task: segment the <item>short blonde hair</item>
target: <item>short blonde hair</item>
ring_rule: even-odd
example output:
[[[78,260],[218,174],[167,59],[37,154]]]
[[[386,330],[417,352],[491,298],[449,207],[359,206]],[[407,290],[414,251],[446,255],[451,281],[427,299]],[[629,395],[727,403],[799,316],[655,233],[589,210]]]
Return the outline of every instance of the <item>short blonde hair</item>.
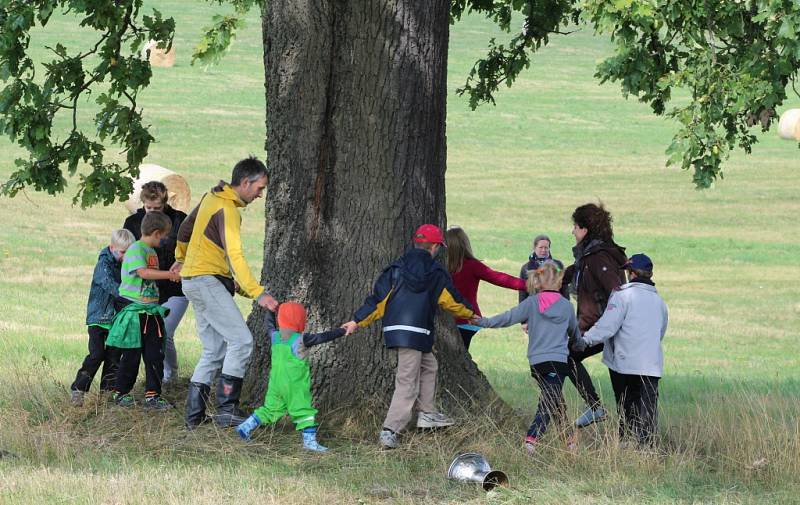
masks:
[[[111,239],[109,244],[114,247],[120,249],[127,249],[135,241],[135,237],[129,230],[125,229],[117,229],[112,232]]]
[[[560,291],[564,273],[555,262],[548,260],[535,270],[529,272],[526,287],[529,293],[533,293],[546,290],[555,291]]]

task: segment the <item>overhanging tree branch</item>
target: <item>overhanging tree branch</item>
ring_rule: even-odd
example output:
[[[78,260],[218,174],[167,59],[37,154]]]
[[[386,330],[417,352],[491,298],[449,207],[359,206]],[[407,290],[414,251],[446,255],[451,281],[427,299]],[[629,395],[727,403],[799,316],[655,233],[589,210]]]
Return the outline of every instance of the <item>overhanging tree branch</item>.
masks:
[[[0,130],[28,152],[28,157],[16,160],[17,169],[2,186],[2,193],[12,197],[27,186],[53,194],[64,191],[66,181],[61,168],[66,162],[68,173],[75,174],[80,163],[86,163],[90,172],[81,178],[74,201],[84,207],[101,202],[105,204],[127,197],[131,189],[131,177],[138,175],[138,166],[146,155],[152,138],[141,124],[141,115],[135,111],[135,95],[150,82],[150,63],[139,60],[137,48],[149,38],[170,45],[174,30],[173,19],[163,19],[157,10],[142,19],[144,28],[138,28],[136,21],[143,0],[118,0],[113,3],[45,0],[38,2],[7,1],[0,9],[1,36],[0,41],[0,79],[8,83],[0,93]],[[35,68],[27,53],[31,30],[36,29],[36,19],[43,28],[57,7],[80,17],[80,25],[97,30],[100,36],[92,46],[71,56],[61,43],[50,49],[55,55],[55,59],[44,63],[45,77],[41,85],[36,82]],[[78,115],[81,97],[102,82],[108,82],[111,88],[94,101],[104,109],[95,119],[96,141],[81,130]],[[125,167],[105,161],[103,141],[107,136],[127,154]],[[71,110],[71,128],[63,142],[55,142],[54,122],[61,110]],[[132,105],[126,109],[117,103],[113,96],[127,97]],[[99,58],[100,62],[88,70],[85,65],[92,58]]]
[[[678,123],[678,130],[666,152],[670,163],[692,171],[696,187],[706,188],[722,175],[722,165],[734,148],[750,152],[757,139],[750,130],[760,125],[763,131],[770,128],[777,109],[785,100],[789,80],[796,95],[795,80],[800,63],[800,4],[776,0],[730,2],[723,0],[628,0],[453,0],[450,5],[451,24],[469,12],[481,13],[509,34],[518,19],[522,29],[505,44],[491,39],[486,57],[476,62],[459,93],[468,95],[471,108],[494,100],[500,85],[510,86],[531,63],[532,54],[548,43],[550,35],[574,33],[564,27],[584,24],[611,38],[614,53],[599,64],[595,75],[602,82],[619,82],[623,96],[634,95],[658,114],[666,113]],[[0,93],[0,131],[29,153],[16,161],[16,169],[0,189],[0,193],[11,196],[28,187],[54,194],[64,191],[66,183],[61,167],[74,175],[81,164],[87,166],[74,201],[84,207],[125,198],[153,139],[135,106],[138,93],[150,83],[150,63],[138,59],[139,49],[150,39],[162,47],[171,47],[175,22],[154,9],[151,15],[139,15],[143,0],[111,0],[87,2],[83,0],[8,0],[0,3],[0,79],[5,84]],[[45,26],[56,9],[78,16],[80,25],[97,31],[97,38],[89,47],[71,54],[60,43],[51,49],[56,58],[43,64],[45,74],[43,83],[28,53],[31,30]],[[234,15],[216,17],[195,51],[192,60],[211,65],[224,54],[242,24],[242,17],[254,6],[264,9],[264,0],[206,0],[213,3],[233,5]],[[94,101],[102,110],[95,116],[91,135],[83,131],[79,120],[80,98],[93,93],[100,83],[109,83],[111,89],[97,95]],[[71,111],[71,129],[61,143],[53,123],[62,111]],[[124,166],[106,162],[104,141],[119,146],[126,157]],[[667,110],[674,89],[690,90],[690,103]],[[91,69],[86,63],[100,59]]]
[[[693,180],[697,188],[707,188],[722,175],[722,164],[735,147],[750,152],[757,139],[749,130],[759,124],[763,130],[769,129],[777,107],[786,100],[786,85],[795,78],[800,67],[800,4],[775,0],[734,2],[722,0],[706,0],[701,3],[691,0],[633,0],[621,3],[614,0],[586,0],[580,3],[560,0],[539,1],[507,0],[503,1],[457,0],[452,3],[451,18],[458,21],[465,12],[480,12],[506,32],[510,31],[512,12],[527,20],[522,36],[514,38],[507,47],[491,40],[487,56],[475,63],[465,85],[456,92],[468,95],[473,109],[482,103],[495,103],[495,93],[503,82],[510,86],[522,70],[530,65],[529,55],[548,43],[547,34],[558,31],[557,26],[570,22],[591,25],[597,33],[608,34],[614,44],[614,53],[598,65],[596,75],[601,81],[619,82],[624,96],[632,95],[650,105],[655,114],[663,114],[675,88],[691,90],[692,102],[669,110],[669,116],[678,122],[679,129],[667,150],[668,164],[678,164],[684,169],[694,171]]]

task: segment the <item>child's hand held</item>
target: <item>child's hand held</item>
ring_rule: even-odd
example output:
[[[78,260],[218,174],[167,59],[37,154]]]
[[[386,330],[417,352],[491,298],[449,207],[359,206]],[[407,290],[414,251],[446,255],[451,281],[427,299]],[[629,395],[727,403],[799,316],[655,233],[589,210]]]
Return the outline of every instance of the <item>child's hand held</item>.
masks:
[[[356,330],[358,325],[355,321],[350,321],[341,325],[341,329],[342,327],[345,331],[346,336],[351,334]]]

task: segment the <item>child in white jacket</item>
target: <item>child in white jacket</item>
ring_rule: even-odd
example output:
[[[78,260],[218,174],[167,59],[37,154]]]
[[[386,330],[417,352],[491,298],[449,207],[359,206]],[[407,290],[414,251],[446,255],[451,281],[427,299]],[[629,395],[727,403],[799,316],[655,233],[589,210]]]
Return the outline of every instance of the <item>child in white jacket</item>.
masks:
[[[613,291],[603,315],[574,346],[578,349],[604,342],[603,362],[608,368],[617,403],[620,420],[620,438],[631,434],[641,446],[653,446],[657,425],[658,382],[663,372],[663,354],[661,343],[667,329],[668,319],[667,307],[658,293],[652,280],[653,264],[649,257],[644,254],[635,254],[624,264],[629,273],[629,282]]]

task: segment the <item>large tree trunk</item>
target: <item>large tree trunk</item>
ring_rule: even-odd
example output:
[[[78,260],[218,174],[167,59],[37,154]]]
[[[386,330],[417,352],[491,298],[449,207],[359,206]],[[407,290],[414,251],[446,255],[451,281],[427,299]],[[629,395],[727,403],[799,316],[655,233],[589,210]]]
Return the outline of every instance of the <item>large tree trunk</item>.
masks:
[[[408,247],[413,229],[424,222],[445,225],[446,109],[446,75],[449,28],[447,0],[270,0],[263,15],[267,106],[267,145],[269,174],[263,279],[278,300],[298,300],[308,307],[310,329],[317,331],[337,326],[353,317],[381,270]],[[361,402],[368,399],[388,400],[394,385],[395,354],[384,347],[379,323],[335,342],[314,349],[310,355],[316,404],[323,405]],[[443,401],[494,400],[495,396],[483,375],[465,352],[450,317],[442,315],[438,319],[439,397]],[[262,313],[256,310],[249,319],[257,342],[247,379],[248,396],[257,403],[264,392],[270,363],[270,345],[263,332]]]

